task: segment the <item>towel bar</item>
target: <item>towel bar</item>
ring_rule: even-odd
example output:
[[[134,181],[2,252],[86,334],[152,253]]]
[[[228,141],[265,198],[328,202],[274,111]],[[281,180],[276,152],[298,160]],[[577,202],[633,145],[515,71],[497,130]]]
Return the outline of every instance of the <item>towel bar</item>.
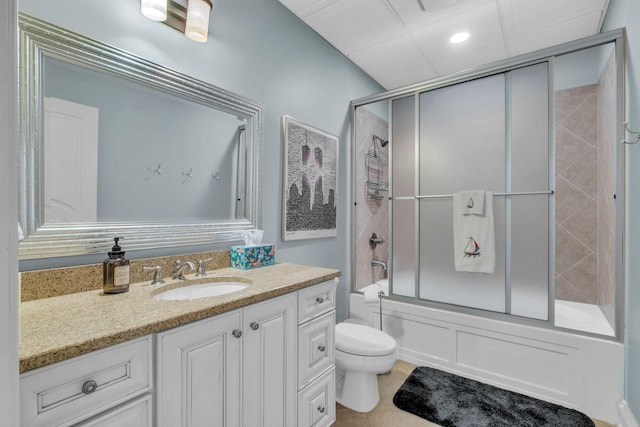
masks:
[[[543,191],[521,192],[497,193],[492,194],[495,196],[509,196],[532,195],[550,195],[554,194],[554,190],[550,190],[548,191]],[[413,198],[418,199],[424,199],[447,198],[451,198],[454,196],[451,194],[447,195],[421,195],[412,197],[408,197],[409,199]],[[390,199],[407,199],[407,197],[390,197]]]

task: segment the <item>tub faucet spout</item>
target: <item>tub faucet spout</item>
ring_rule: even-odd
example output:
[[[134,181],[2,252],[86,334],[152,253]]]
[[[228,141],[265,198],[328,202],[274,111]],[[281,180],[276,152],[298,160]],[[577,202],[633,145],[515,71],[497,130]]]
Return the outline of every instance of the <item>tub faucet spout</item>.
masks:
[[[373,259],[371,261],[371,265],[380,267],[385,271],[387,271],[387,263],[384,261]]]

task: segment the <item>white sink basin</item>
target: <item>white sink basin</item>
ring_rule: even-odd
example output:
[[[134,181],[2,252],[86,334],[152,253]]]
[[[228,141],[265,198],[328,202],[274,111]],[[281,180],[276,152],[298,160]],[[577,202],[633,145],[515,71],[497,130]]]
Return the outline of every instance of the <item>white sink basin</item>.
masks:
[[[243,290],[249,285],[238,282],[211,282],[213,283],[195,284],[173,289],[157,294],[153,298],[157,300],[188,300],[223,295]]]

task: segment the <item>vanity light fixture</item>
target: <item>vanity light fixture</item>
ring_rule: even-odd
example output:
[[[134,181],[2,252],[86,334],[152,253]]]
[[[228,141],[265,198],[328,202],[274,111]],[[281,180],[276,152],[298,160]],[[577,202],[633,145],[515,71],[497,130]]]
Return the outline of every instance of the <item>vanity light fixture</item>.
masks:
[[[189,0],[188,2],[185,35],[189,38],[194,41],[203,43],[207,41],[208,34],[209,18],[212,8],[212,4],[210,0]]]
[[[454,44],[458,44],[463,42],[467,40],[469,37],[469,33],[465,32],[459,32],[450,37],[449,41]]]
[[[161,21],[167,25],[183,33],[189,38],[194,41],[202,43],[206,42],[208,37],[209,18],[213,5],[211,0],[187,0],[187,4],[186,8],[173,0],[141,0],[141,11],[143,15],[150,19],[157,21]],[[164,7],[164,15],[160,14]]]
[[[146,17],[151,20],[156,21],[165,21],[167,18],[167,0],[141,0],[141,13]]]

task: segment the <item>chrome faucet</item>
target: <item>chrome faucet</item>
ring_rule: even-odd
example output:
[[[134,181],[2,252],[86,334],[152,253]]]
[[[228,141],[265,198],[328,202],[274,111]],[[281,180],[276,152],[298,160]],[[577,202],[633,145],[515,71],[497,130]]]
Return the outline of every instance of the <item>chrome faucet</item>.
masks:
[[[207,275],[206,270],[204,264],[205,262],[212,261],[213,258],[207,258],[209,259],[200,260],[199,259],[198,264],[196,276],[201,277],[201,276],[205,276]]]
[[[152,267],[148,266],[144,266],[146,267],[143,267],[143,271],[154,271],[154,274],[153,279],[151,283],[152,285],[161,284],[165,283],[162,272],[161,267],[162,266],[156,266]]]
[[[180,260],[176,260],[175,265],[172,271],[173,275],[172,279],[185,280],[183,273],[186,267],[189,267],[189,271],[191,271],[195,269],[195,265],[191,262],[190,261],[182,262]]]
[[[377,266],[381,267],[384,271],[386,271],[388,267],[387,268],[387,263],[384,261],[373,259],[371,261],[371,265],[373,266]]]

